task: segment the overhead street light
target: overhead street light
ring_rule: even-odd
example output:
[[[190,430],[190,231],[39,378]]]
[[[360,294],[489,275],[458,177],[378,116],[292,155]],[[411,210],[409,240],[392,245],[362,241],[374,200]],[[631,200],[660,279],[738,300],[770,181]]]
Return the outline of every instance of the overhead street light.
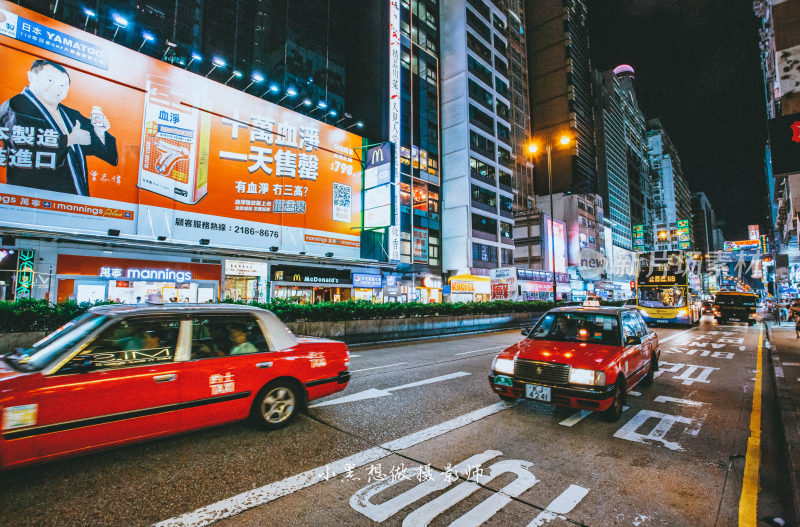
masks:
[[[304,98],[300,103],[296,105],[293,109],[296,109],[300,107],[301,106],[311,106],[312,102],[311,99],[307,98]]]
[[[88,22],[90,18],[94,18],[96,17],[96,13],[92,10],[87,8],[83,8],[83,12],[86,17],[85,20],[84,27],[84,31],[88,30],[87,29]]]
[[[363,128],[364,124],[363,121],[359,121],[361,120],[357,121],[344,128],[344,130],[347,130],[355,126],[359,128]]]
[[[342,121],[346,119],[351,119],[352,117],[352,115],[346,112],[345,112],[342,117],[333,123],[333,124],[337,124]]]
[[[253,73],[251,76],[251,82],[245,87],[243,91],[247,92],[247,89],[255,83],[260,83],[264,81],[264,77],[261,74],[257,73]]]
[[[213,57],[212,60],[212,67],[210,71],[205,75],[206,79],[216,68],[223,68],[226,66],[226,62],[224,59],[217,57]]]
[[[262,93],[260,97],[263,97],[269,93],[275,93],[279,92],[279,88],[277,84],[273,83],[271,83],[268,89],[263,93]]]
[[[234,77],[238,78],[242,77],[242,73],[241,72],[237,70],[233,70],[232,74],[231,75],[224,84],[224,85],[228,85],[228,84]]]
[[[140,53],[143,47],[146,43],[154,40],[154,36],[150,33],[146,31],[142,33],[143,38],[142,42],[137,50]]]
[[[285,94],[278,102],[278,104],[288,97],[292,98],[296,96],[298,93],[296,89],[292,87],[288,87],[290,88],[287,88]]]
[[[202,60],[202,56],[195,52],[192,52],[190,61],[187,63],[184,69],[188,69],[189,65],[191,65],[192,62],[196,61],[201,62]]]
[[[115,31],[112,38],[112,42],[114,42],[120,28],[127,28],[128,23],[127,19],[117,14],[113,14],[112,17],[113,22],[116,27]]]

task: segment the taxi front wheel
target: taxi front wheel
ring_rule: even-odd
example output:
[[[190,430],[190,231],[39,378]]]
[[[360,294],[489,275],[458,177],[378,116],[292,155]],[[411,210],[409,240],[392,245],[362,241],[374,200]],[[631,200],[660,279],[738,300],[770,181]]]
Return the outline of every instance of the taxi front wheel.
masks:
[[[602,417],[606,420],[614,423],[620,419],[622,414],[625,396],[625,391],[624,384],[618,381],[615,386],[613,402],[609,408],[602,413]]]
[[[282,381],[276,381],[265,386],[255,398],[251,414],[251,419],[254,424],[263,429],[274,430],[288,426],[296,417],[300,400],[295,386],[288,382]]]

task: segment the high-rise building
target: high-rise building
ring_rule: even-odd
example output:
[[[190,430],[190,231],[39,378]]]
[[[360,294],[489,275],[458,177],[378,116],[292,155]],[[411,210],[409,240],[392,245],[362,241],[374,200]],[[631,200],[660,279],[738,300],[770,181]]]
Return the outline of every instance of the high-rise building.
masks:
[[[713,209],[704,192],[698,192],[691,195],[692,211],[692,221],[694,241],[694,249],[703,252],[709,252],[723,250],[721,246],[717,247],[714,238],[714,230],[716,227],[716,217]]]
[[[776,259],[777,267],[786,268],[775,276],[796,277],[794,270],[800,268],[800,251],[798,247],[800,204],[800,144],[796,142],[792,127],[800,118],[800,73],[796,66],[800,56],[800,0],[753,0],[754,11],[761,21],[760,36],[761,62],[764,79],[764,92],[766,111],[769,122],[769,138],[765,146],[765,177],[770,200],[767,213],[769,218],[768,234],[777,253],[787,255]],[[785,278],[776,280],[779,284],[796,286],[799,282]]]
[[[652,170],[653,218],[652,223],[656,232],[655,250],[684,249],[691,249],[691,228],[688,233],[689,240],[680,240],[677,230],[686,228],[683,223],[691,220],[691,197],[688,185],[684,177],[678,152],[659,119],[647,120],[648,157]],[[689,241],[689,246],[680,246]]]
[[[456,274],[489,275],[489,270],[513,263],[513,195],[512,183],[515,164],[512,153],[507,29],[506,13],[493,3],[482,0],[454,0],[442,4],[442,124],[443,178],[443,221],[448,227],[443,233],[444,270]]]
[[[440,76],[440,24],[439,1],[433,0],[366,2],[350,0],[341,4],[348,6],[350,18],[348,26],[360,29],[350,34],[348,41],[351,56],[358,59],[348,61],[346,96],[348,104],[353,104],[353,115],[364,116],[365,125],[363,132],[373,144],[399,137],[400,201],[401,233],[398,270],[400,288],[407,290],[408,299],[415,298],[424,302],[441,299],[442,237],[441,199]],[[395,8],[399,10],[399,32],[390,35],[390,26]],[[397,56],[391,55],[390,50],[394,43],[398,44]],[[399,102],[396,114],[393,102]]]
[[[531,139],[531,127],[529,89],[528,80],[527,39],[525,27],[525,2],[521,0],[506,0],[507,30],[508,45],[507,49],[509,88],[509,100],[511,105],[510,126],[510,145],[512,149],[513,170],[512,185],[514,189],[514,211],[530,210],[534,208],[536,200],[534,188],[533,160],[526,149]]]
[[[616,246],[631,250],[633,245],[633,226],[650,224],[650,193],[649,166],[646,155],[645,119],[638,105],[633,83],[634,77],[633,68],[627,65],[620,65],[612,71],[595,72],[593,76],[595,113],[595,127],[599,193],[603,196],[607,220],[611,222],[613,242]]]
[[[597,189],[597,178],[595,160],[595,149],[587,9],[585,0],[537,0],[526,2],[526,20],[532,127],[533,138],[543,143],[548,137],[552,138],[552,190],[550,189],[545,156],[540,154],[536,160],[534,186],[537,195],[546,195],[550,192],[594,193]],[[567,148],[559,148],[558,139],[566,131],[574,137]]]

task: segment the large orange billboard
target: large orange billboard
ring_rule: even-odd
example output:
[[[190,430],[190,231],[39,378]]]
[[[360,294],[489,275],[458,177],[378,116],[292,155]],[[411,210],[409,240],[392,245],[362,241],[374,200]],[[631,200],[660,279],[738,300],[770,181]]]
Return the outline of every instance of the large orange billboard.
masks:
[[[0,64],[4,65],[0,86],[0,225],[63,232],[105,234],[113,228],[123,237],[237,248],[268,249],[277,247],[279,251],[358,258],[361,217],[361,172],[353,149],[363,146],[361,137],[117,45],[4,1],[0,1]]]

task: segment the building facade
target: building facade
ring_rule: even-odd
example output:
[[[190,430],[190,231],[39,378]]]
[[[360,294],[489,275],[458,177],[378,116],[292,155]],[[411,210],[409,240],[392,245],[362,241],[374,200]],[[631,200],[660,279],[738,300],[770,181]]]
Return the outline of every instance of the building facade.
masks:
[[[512,265],[513,261],[514,195],[512,185],[516,163],[512,156],[511,111],[508,53],[508,25],[506,13],[493,3],[482,0],[463,0],[442,3],[442,100],[443,222],[449,227],[442,233],[444,270],[451,275],[489,275],[489,269]]]
[[[713,209],[704,192],[693,193],[691,198],[692,206],[692,219],[694,243],[694,249],[705,253],[715,251],[722,250],[722,247],[715,244],[714,235],[714,229],[716,229],[716,217]]]
[[[652,174],[653,215],[652,222],[655,236],[654,243],[655,250],[668,250],[691,249],[693,245],[691,227],[686,234],[678,231],[687,228],[691,218],[691,193],[684,177],[678,152],[659,119],[647,121],[648,156]],[[685,234],[689,239],[681,238]]]

